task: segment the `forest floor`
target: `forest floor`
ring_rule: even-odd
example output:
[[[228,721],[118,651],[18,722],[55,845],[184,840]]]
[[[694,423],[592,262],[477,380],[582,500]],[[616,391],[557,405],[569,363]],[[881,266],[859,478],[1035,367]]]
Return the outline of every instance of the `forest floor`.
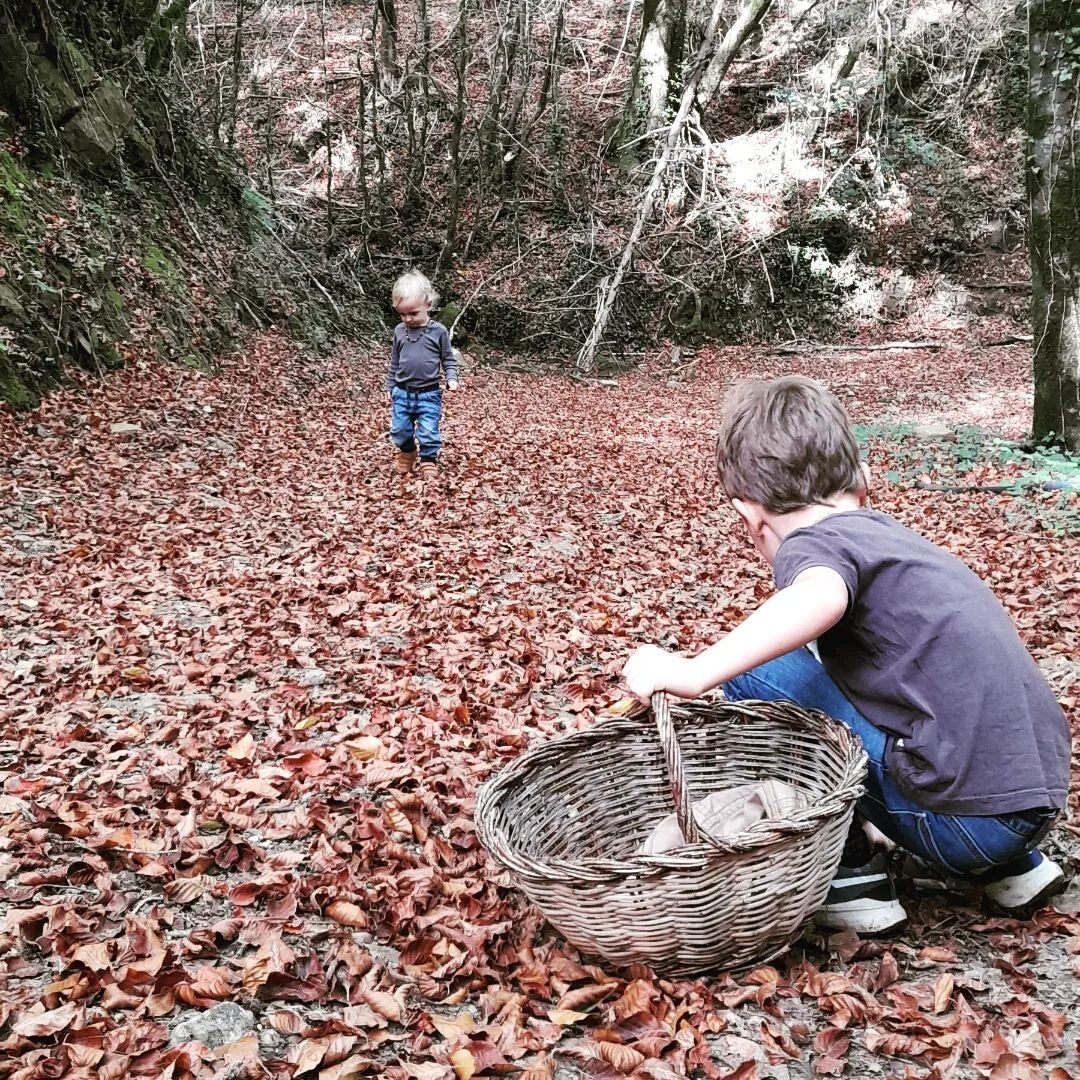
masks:
[[[704,349],[673,378],[661,355],[608,385],[484,368],[447,401],[445,461],[436,482],[399,484],[393,473],[377,354],[303,360],[281,339],[265,334],[211,375],[147,363],[51,396],[34,415],[0,417],[0,1077],[378,1076],[673,1077],[931,1076],[1080,1077],[1080,896],[1074,890],[1029,922],[1004,921],[973,906],[906,897],[913,922],[893,943],[809,937],[769,967],[688,982],[595,967],[546,928],[480,850],[472,820],[476,785],[533,741],[588,725],[616,698],[621,662],[644,641],[694,649],[727,629],[770,591],[770,579],[716,488],[710,446],[719,404],[732,378],[795,370],[826,379],[857,421],[876,477],[872,502],[966,559],[1000,595],[1075,724],[1080,683],[1080,564],[1075,495],[925,491],[915,481],[1000,482],[1034,467],[1008,443],[1028,425],[1029,346],[774,355],[749,348]],[[1075,804],[1048,846],[1070,869],[1080,868],[1080,815]]]

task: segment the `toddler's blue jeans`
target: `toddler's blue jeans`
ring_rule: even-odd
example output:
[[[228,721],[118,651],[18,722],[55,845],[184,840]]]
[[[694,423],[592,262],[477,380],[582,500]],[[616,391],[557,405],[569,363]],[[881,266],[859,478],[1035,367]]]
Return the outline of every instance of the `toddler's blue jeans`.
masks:
[[[1049,831],[1058,813],[1051,809],[1036,809],[990,816],[963,816],[935,812],[921,807],[900,790],[885,764],[886,734],[863,717],[851,704],[809,649],[802,648],[758,667],[726,683],[723,688],[728,700],[789,700],[806,708],[818,710],[844,723],[862,742],[869,758],[865,794],[860,800],[856,812],[904,849],[960,877],[986,881],[1024,872],[1040,864],[1042,857],[1035,848]]]
[[[439,427],[442,410],[442,390],[412,391],[396,386],[391,392],[391,439],[400,451],[410,453],[419,448],[419,460],[436,462],[442,443]]]

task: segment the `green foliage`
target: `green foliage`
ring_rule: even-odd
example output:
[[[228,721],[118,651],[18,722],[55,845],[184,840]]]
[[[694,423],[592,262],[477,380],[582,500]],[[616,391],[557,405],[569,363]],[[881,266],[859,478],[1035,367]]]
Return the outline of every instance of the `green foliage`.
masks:
[[[119,315],[123,312],[124,304],[123,296],[113,286],[107,286],[103,292],[102,300],[115,315]]]
[[[455,301],[449,301],[443,305],[436,315],[437,320],[449,329],[462,313],[461,305]],[[466,336],[461,323],[455,330],[455,343],[460,345]]]
[[[854,425],[856,439],[864,451],[874,442],[885,442],[891,467],[882,475],[885,482],[906,487],[931,476],[934,483],[961,486],[972,482],[971,474],[977,470],[980,477],[974,486],[989,484],[1001,487],[1018,502],[1006,512],[1006,519],[1014,523],[1033,522],[1056,535],[1080,535],[1080,457],[1066,453],[1048,443],[1033,448],[1021,448],[978,426],[961,425],[954,428],[947,439],[925,441],[914,438],[915,426],[908,422]],[[987,481],[987,472],[995,478]]]
[[[37,403],[38,399],[36,394],[12,371],[6,370],[7,366],[4,362],[4,354],[6,350],[0,340],[0,403],[6,402],[16,409],[26,409],[33,408]]]
[[[865,448],[871,440],[879,439],[886,440],[895,440],[911,436],[914,430],[914,424],[907,422],[898,422],[894,423],[853,424],[852,427],[856,440],[860,446]]]
[[[175,263],[162,250],[156,243],[149,243],[146,248],[143,259],[144,266],[160,281],[171,288],[175,288],[181,283],[181,275]]]
[[[199,352],[195,351],[183,354],[179,360],[181,365],[189,369],[199,371],[205,373],[211,373],[214,369],[214,360]]]
[[[943,158],[939,148],[920,133],[912,131],[906,131],[900,137],[900,147],[905,155],[927,166],[936,168],[942,164]]]
[[[253,187],[247,186],[241,192],[241,201],[252,213],[260,228],[266,232],[271,232],[273,228],[273,207],[271,203],[263,194]]]
[[[19,229],[25,227],[25,191],[28,180],[27,174],[6,151],[0,150],[0,217]]]

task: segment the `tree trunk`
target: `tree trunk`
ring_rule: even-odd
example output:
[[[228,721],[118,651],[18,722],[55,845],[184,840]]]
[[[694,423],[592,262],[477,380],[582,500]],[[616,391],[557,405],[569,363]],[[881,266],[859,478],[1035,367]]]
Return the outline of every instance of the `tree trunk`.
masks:
[[[713,10],[692,71],[684,89],[678,111],[668,130],[666,139],[619,263],[614,274],[603,279],[600,287],[592,329],[576,360],[579,370],[592,371],[597,350],[606,330],[618,292],[646,223],[651,217],[664,176],[687,119],[701,98],[701,87],[705,76],[713,74],[715,88],[746,40],[771,6],[773,0],[745,0],[736,18],[714,51],[714,41],[718,28],[724,0],[714,0]]]
[[[235,142],[235,136],[242,67],[245,6],[244,0],[240,0],[236,6],[231,69],[231,99],[229,113],[227,117],[226,145],[232,148]]]
[[[505,119],[511,103],[508,99],[518,62],[519,49],[526,29],[527,11],[527,0],[508,0],[499,10],[499,25],[493,59],[487,106],[479,127],[481,161],[485,171],[500,186],[506,172],[504,156],[507,150],[508,136]]]
[[[684,89],[678,111],[669,128],[663,148],[645,192],[628,240],[614,274],[603,279],[599,289],[593,326],[576,359],[577,368],[586,372],[592,371],[597,351],[610,319],[619,290],[645,225],[651,216],[666,171],[687,119],[693,109],[699,81],[711,54],[722,11],[722,0],[714,0],[713,11],[692,72]],[[752,4],[768,6],[771,0],[748,0]]]
[[[1030,214],[1029,241],[1031,263],[1034,343],[1034,439],[1062,441],[1071,452],[1080,452],[1080,165],[1077,161],[1080,144],[1077,132],[1080,72],[1080,0],[1029,0],[1029,78],[1027,164],[1026,172]]]
[[[470,0],[460,0],[457,26],[455,32],[455,64],[456,86],[455,105],[450,128],[450,190],[446,217],[447,223],[445,239],[436,268],[436,277],[444,266],[451,265],[454,258],[458,233],[462,185],[461,166],[461,143],[466,111],[466,76],[469,58],[469,28],[468,24]]]
[[[380,90],[385,95],[392,93],[394,83],[399,74],[398,55],[398,21],[395,0],[377,0],[376,5],[377,18],[380,24],[379,50],[380,70]]]
[[[666,129],[680,95],[686,36],[686,16],[687,0],[645,0],[638,50],[632,74],[631,89],[622,128],[623,141],[647,133],[658,135]]]
[[[702,113],[712,99],[731,64],[745,43],[757,29],[772,4],[772,0],[751,0],[741,6],[735,20],[729,27],[715,53],[708,62],[708,66],[700,81],[697,92],[697,108]]]

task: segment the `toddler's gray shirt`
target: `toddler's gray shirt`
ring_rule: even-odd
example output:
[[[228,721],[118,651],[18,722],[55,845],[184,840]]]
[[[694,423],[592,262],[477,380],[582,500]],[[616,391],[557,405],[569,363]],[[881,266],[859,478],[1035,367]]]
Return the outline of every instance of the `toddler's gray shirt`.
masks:
[[[396,387],[419,392],[439,389],[443,372],[448,382],[457,380],[457,361],[453,353],[449,333],[443,324],[432,320],[423,327],[411,330],[401,322],[395,327],[385,387],[388,392]]]

